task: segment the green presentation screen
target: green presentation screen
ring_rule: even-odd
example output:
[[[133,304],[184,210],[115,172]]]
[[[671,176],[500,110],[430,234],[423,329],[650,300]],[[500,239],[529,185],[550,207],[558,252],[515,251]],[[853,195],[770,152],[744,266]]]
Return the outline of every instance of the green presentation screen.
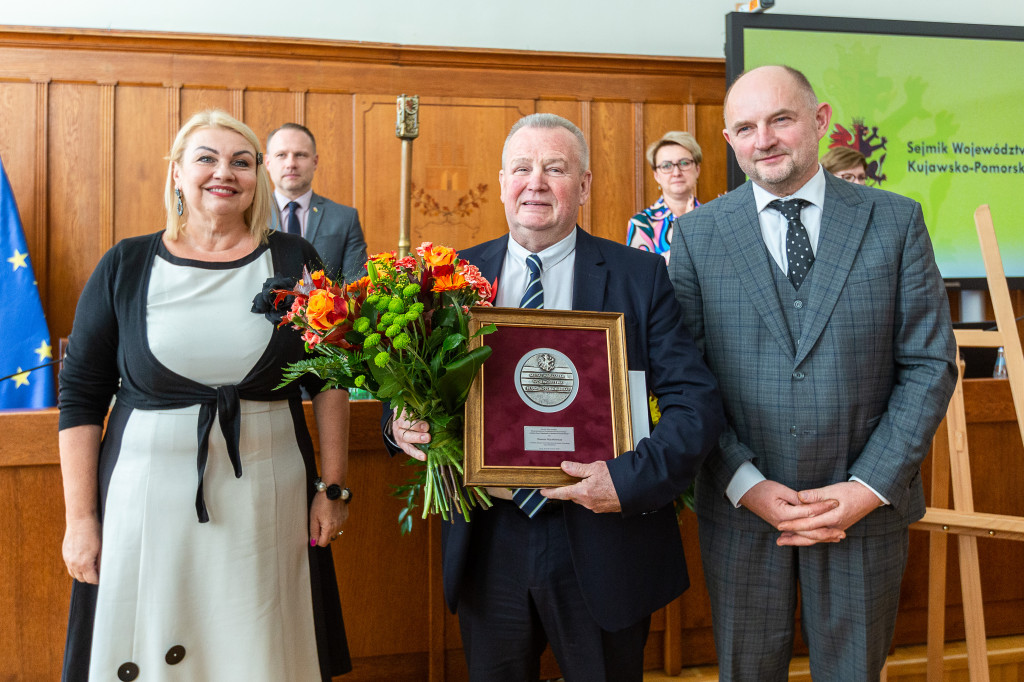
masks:
[[[943,277],[967,288],[984,287],[984,269],[973,220],[973,211],[981,204],[990,204],[1006,275],[1018,289],[1024,284],[1024,125],[1024,28],[1012,27],[735,13],[727,15],[727,77],[730,83],[743,70],[766,64],[789,64],[806,74],[820,99],[834,108],[829,133],[821,142],[821,155],[833,146],[850,146],[866,154],[870,185],[911,197],[921,203]],[[745,178],[730,158],[730,188],[740,184]]]

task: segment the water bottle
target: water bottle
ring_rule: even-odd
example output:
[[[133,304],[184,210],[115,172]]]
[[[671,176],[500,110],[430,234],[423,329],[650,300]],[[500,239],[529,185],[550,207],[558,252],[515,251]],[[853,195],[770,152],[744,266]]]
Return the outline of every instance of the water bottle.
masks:
[[[1005,360],[1004,347],[998,347],[993,373],[993,378],[1000,379],[1007,379],[1008,377],[1007,369]]]

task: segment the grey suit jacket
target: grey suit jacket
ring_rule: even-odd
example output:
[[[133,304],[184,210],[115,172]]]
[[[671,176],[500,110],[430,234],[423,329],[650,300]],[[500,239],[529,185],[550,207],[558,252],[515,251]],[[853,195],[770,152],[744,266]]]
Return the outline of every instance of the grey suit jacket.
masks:
[[[772,269],[778,267],[768,254],[761,235],[750,182],[683,217],[673,236],[669,270],[685,321],[721,387],[728,427],[697,478],[697,514],[715,523],[748,530],[774,531],[771,526],[744,508],[735,509],[723,492],[742,462],[751,460],[767,478],[801,491],[858,477],[891,502],[848,529],[850,535],[880,534],[904,528],[924,514],[924,499],[918,470],[950,398],[955,382],[954,343],[947,301],[919,204],[902,196],[841,181],[826,173],[826,192],[816,258],[802,303],[803,337],[795,344],[783,315]]]
[[[307,218],[305,238],[315,247],[329,275],[334,276],[342,274],[348,282],[362,276],[367,257],[366,244],[359,220],[358,211],[354,208],[336,203],[314,192],[310,206],[310,211]],[[274,213],[273,229],[282,229],[283,219],[277,209]]]

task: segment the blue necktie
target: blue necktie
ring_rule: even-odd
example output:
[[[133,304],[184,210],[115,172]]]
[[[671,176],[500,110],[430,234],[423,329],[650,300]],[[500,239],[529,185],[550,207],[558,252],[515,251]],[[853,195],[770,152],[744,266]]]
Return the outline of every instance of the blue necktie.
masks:
[[[526,289],[519,307],[526,308],[540,309],[544,307],[543,287],[541,280],[542,264],[540,258],[535,254],[530,254],[525,261],[529,271],[529,277]],[[548,500],[540,494],[538,489],[528,488],[513,489],[513,500],[528,517],[532,518]]]
[[[802,199],[785,200],[774,200],[767,205],[779,211],[787,219],[787,227],[786,246],[788,265],[788,277],[795,289],[799,289],[814,261],[814,256],[806,230],[800,218],[801,209],[810,202]]]
[[[286,230],[287,233],[292,234],[301,235],[301,227],[297,212],[299,208],[299,204],[294,201],[287,203],[285,208],[290,210],[287,221]]]

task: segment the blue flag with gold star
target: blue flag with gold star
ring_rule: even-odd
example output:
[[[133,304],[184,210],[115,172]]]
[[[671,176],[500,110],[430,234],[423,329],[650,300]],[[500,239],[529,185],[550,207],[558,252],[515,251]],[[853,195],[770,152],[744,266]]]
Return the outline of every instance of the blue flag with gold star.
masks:
[[[0,377],[14,376],[0,381],[0,409],[52,407],[55,403],[55,392],[52,366],[32,371],[28,370],[52,361],[54,355],[37,285],[28,252],[27,245],[10,183],[0,158],[0,298],[5,308],[4,322],[0,326]]]

